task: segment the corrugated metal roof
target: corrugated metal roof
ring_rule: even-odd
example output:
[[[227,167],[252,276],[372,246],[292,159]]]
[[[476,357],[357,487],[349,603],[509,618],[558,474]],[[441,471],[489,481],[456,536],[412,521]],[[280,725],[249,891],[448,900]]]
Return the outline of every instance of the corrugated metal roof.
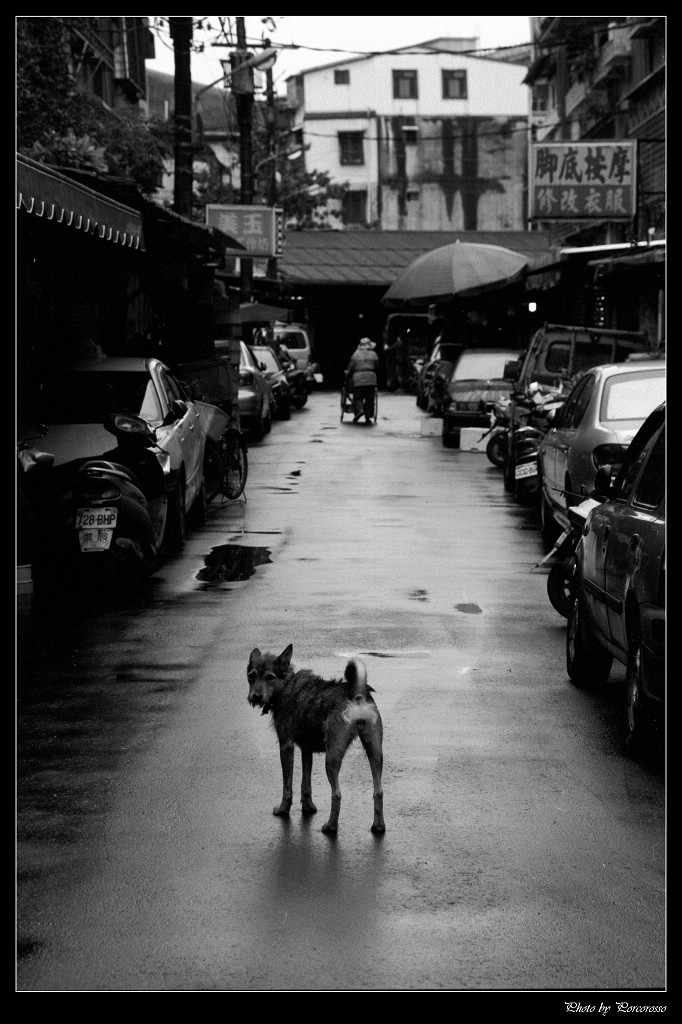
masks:
[[[433,232],[427,231],[330,231],[291,232],[286,235],[284,253],[278,260],[278,269],[291,284],[356,284],[388,287],[411,262],[419,256],[434,249],[458,241],[503,246],[526,256],[531,267],[541,264],[553,255],[548,232],[488,231]]]

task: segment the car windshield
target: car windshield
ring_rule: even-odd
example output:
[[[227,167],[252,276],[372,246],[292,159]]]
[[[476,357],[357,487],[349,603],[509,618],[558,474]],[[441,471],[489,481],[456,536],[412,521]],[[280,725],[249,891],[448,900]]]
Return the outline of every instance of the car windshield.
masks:
[[[162,415],[152,380],[146,370],[136,371],[77,371],[54,377],[47,382],[40,395],[40,415],[43,422],[56,424],[101,423],[109,413],[120,412],[144,416],[148,421],[160,422]]]
[[[290,349],[304,349],[307,347],[306,342],[306,338],[302,332],[292,331],[285,332],[276,332],[275,335],[278,341],[284,344]]]
[[[252,349],[257,360],[265,364],[267,371],[278,372],[281,368],[274,353],[268,346],[263,346]]]
[[[661,368],[613,376],[605,381],[601,402],[600,418],[603,423],[638,420],[643,422],[647,417],[665,398],[666,382],[665,369]]]
[[[453,381],[470,380],[503,379],[505,363],[516,358],[517,353],[513,351],[500,351],[494,352],[472,351],[463,353],[457,363],[452,377]]]

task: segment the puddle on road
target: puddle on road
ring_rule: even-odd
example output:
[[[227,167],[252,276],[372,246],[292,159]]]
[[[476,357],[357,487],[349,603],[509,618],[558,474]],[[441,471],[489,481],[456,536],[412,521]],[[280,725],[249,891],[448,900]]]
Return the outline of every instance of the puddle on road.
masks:
[[[227,582],[246,580],[254,574],[257,566],[272,562],[270,549],[263,547],[249,547],[236,544],[227,544],[213,548],[209,555],[205,556],[205,566],[197,574],[196,579],[208,584],[218,585]]]
[[[457,604],[454,606],[456,610],[468,614],[481,614],[482,610],[477,604],[471,603],[464,603],[462,604]]]

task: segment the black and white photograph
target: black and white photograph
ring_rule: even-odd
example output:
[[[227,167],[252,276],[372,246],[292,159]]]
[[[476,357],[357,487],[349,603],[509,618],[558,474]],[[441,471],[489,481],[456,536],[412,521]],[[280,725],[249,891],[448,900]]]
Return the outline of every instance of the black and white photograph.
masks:
[[[669,1006],[667,826],[666,243],[666,16],[15,16],[15,163],[15,993],[446,993],[486,996],[478,1011],[553,1020],[667,1012]]]

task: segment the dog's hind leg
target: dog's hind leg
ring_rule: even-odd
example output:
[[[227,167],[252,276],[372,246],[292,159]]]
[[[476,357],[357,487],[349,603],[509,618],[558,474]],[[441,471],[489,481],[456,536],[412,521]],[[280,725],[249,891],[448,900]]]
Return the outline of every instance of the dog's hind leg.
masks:
[[[293,778],[294,756],[294,746],[293,742],[280,743],[280,755],[283,778],[283,792],[281,804],[273,809],[273,814],[277,816],[288,816],[292,804],[293,796]]]
[[[339,757],[337,752],[327,750],[325,765],[327,775],[331,788],[331,807],[329,819],[322,828],[322,833],[333,834],[337,832],[341,801],[341,794],[339,784],[339,777],[341,765],[343,757],[343,751]]]
[[[369,761],[373,782],[374,819],[371,828],[372,832],[381,834],[385,832],[385,826],[383,812],[383,801],[382,778],[383,758],[381,736],[375,730],[368,734],[360,733],[360,739],[367,755]]]
[[[301,794],[302,814],[311,814],[316,813],[317,809],[312,799],[312,790],[311,781],[313,761],[313,754],[312,750],[306,749],[302,749],[302,777]]]

